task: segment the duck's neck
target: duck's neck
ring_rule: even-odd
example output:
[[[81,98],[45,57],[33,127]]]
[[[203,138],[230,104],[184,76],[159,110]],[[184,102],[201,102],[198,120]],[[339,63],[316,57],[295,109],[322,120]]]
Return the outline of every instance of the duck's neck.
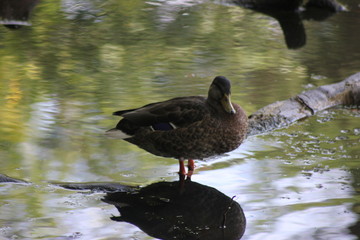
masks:
[[[208,98],[206,101],[206,103],[209,107],[209,108],[214,115],[217,116],[222,115],[226,115],[228,114],[224,109],[221,103],[217,101],[212,100]]]

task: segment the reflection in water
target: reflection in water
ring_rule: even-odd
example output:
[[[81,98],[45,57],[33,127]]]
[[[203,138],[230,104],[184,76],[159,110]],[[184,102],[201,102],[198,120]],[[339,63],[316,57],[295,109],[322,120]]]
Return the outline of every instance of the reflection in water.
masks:
[[[23,26],[27,26],[31,25],[28,21],[30,13],[36,4],[37,4],[38,0],[1,0],[0,3],[0,24],[2,24],[6,27],[10,29],[17,29]]]
[[[344,7],[335,0],[309,0],[305,1],[301,0],[232,0],[236,3],[240,4],[245,7],[255,9],[262,9],[283,10],[290,11],[299,10],[300,7],[309,8],[316,8],[323,9],[329,11],[335,12],[344,10]]]
[[[13,178],[6,175],[0,173],[0,183],[27,183],[26,181],[18,179]]]
[[[151,236],[162,239],[184,239],[189,240],[194,239],[219,240],[223,239],[225,240],[240,239],[245,231],[246,220],[240,205],[232,199],[215,189],[192,181],[185,181],[184,185],[182,188],[179,181],[173,182],[161,182],[155,183],[143,188],[136,192],[121,192],[109,193],[104,197],[103,201],[114,205],[119,211],[122,216],[110,218],[115,221],[132,223]]]
[[[289,49],[297,49],[303,47],[306,43],[306,35],[304,26],[302,20],[310,20],[323,21],[337,12],[346,10],[345,8],[334,0],[318,0],[308,1],[306,5],[301,9],[302,0],[291,1],[273,0],[274,1],[250,0],[234,0],[234,4],[257,11],[274,18],[279,22],[284,34],[286,44]]]
[[[360,170],[357,166],[357,168],[351,169],[352,178],[353,178],[352,184],[355,192],[358,194],[360,193]],[[357,222],[352,225],[349,229],[351,233],[359,238],[360,238],[360,219],[358,216]],[[356,214],[360,215],[360,203],[358,202],[353,204],[352,209]],[[360,132],[359,129],[358,131]]]
[[[102,200],[107,203],[114,205],[119,211],[122,216],[116,217],[111,217],[112,221],[127,222],[135,225],[151,236],[162,239],[209,240],[240,240],[245,231],[246,223],[245,216],[241,207],[238,203],[224,194],[214,188],[194,182],[188,179],[184,182],[180,181],[168,182],[160,182],[154,183],[142,188],[113,183],[53,183],[53,184],[67,189],[76,190],[90,190],[95,191],[108,192]],[[0,174],[0,183],[26,183],[25,181],[17,179]]]

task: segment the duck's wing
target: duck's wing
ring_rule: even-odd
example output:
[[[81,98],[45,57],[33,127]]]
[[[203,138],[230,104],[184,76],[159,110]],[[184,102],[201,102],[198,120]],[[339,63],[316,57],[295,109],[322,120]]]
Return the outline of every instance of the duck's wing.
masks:
[[[128,121],[138,126],[150,126],[158,130],[170,130],[161,128],[169,128],[183,127],[195,122],[203,119],[208,112],[206,105],[206,100],[204,97],[196,96],[192,96],[190,97],[182,97],[176,98],[161,102],[156,103],[152,103],[139,108],[133,109],[125,110],[114,112],[114,115],[118,115],[121,116]]]

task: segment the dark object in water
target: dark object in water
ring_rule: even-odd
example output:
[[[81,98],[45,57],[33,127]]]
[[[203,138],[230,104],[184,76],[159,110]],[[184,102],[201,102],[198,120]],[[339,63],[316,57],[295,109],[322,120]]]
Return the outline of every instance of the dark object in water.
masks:
[[[346,11],[346,8],[335,0],[309,0],[304,2],[303,0],[233,0],[232,2],[239,6],[253,10],[264,14],[270,16],[278,21],[284,34],[286,44],[289,49],[297,49],[303,47],[306,43],[306,32],[303,24],[303,20],[310,20],[323,21],[337,12]]]
[[[344,11],[346,8],[335,0],[304,0],[306,1],[300,0],[233,0],[234,4],[240,5],[246,8],[257,10],[274,10],[291,11],[298,10],[302,6],[306,8],[311,7],[315,7],[334,12]]]
[[[181,188],[181,181],[169,182],[159,182],[145,187],[136,192],[123,192],[109,193],[104,197],[103,201],[113,205],[119,210],[121,216],[115,217],[111,217],[112,220],[122,222],[128,222],[137,226],[149,235],[163,240],[174,239],[199,240],[240,240],[244,233],[246,225],[246,220],[242,209],[237,202],[215,189],[211,187],[187,180]]]
[[[30,14],[32,10],[35,6],[37,4],[38,0],[1,0],[0,3],[0,24],[2,24],[6,27],[13,30],[21,28],[23,26],[31,26],[31,23],[28,21],[29,19]]]
[[[3,174],[0,174],[0,183],[29,183],[23,180],[17,179],[7,176]]]

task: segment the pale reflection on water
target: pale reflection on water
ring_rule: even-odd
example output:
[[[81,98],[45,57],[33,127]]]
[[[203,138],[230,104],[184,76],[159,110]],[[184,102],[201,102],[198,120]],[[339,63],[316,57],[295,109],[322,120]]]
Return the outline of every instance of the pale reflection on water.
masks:
[[[224,75],[233,81],[232,100],[239,103],[249,114],[270,103],[288,98],[305,90],[339,81],[359,70],[360,62],[359,6],[357,1],[347,1],[349,12],[337,14],[322,22],[304,21],[307,40],[306,45],[296,51],[287,49],[280,26],[273,18],[220,1],[82,1],[75,4],[71,1],[38,2],[31,15],[32,26],[14,30],[0,27],[0,173],[30,181],[35,184],[0,184],[0,239],[39,239],[153,239],[129,223],[115,223],[108,218],[118,214],[114,208],[101,202],[102,193],[80,194],[48,185],[49,180],[72,182],[120,182],[132,185],[146,185],[163,180],[170,181],[177,179],[177,160],[153,156],[126,142],[106,138],[103,133],[119,120],[110,113],[120,109],[136,107],[152,102],[185,95],[206,95],[209,83],[215,75]],[[197,161],[194,181],[214,187],[242,205],[248,221],[244,239],[358,239],[348,228],[359,223],[359,151],[359,109],[336,109],[322,112],[285,129],[248,138],[246,142],[233,152],[203,161]]]

